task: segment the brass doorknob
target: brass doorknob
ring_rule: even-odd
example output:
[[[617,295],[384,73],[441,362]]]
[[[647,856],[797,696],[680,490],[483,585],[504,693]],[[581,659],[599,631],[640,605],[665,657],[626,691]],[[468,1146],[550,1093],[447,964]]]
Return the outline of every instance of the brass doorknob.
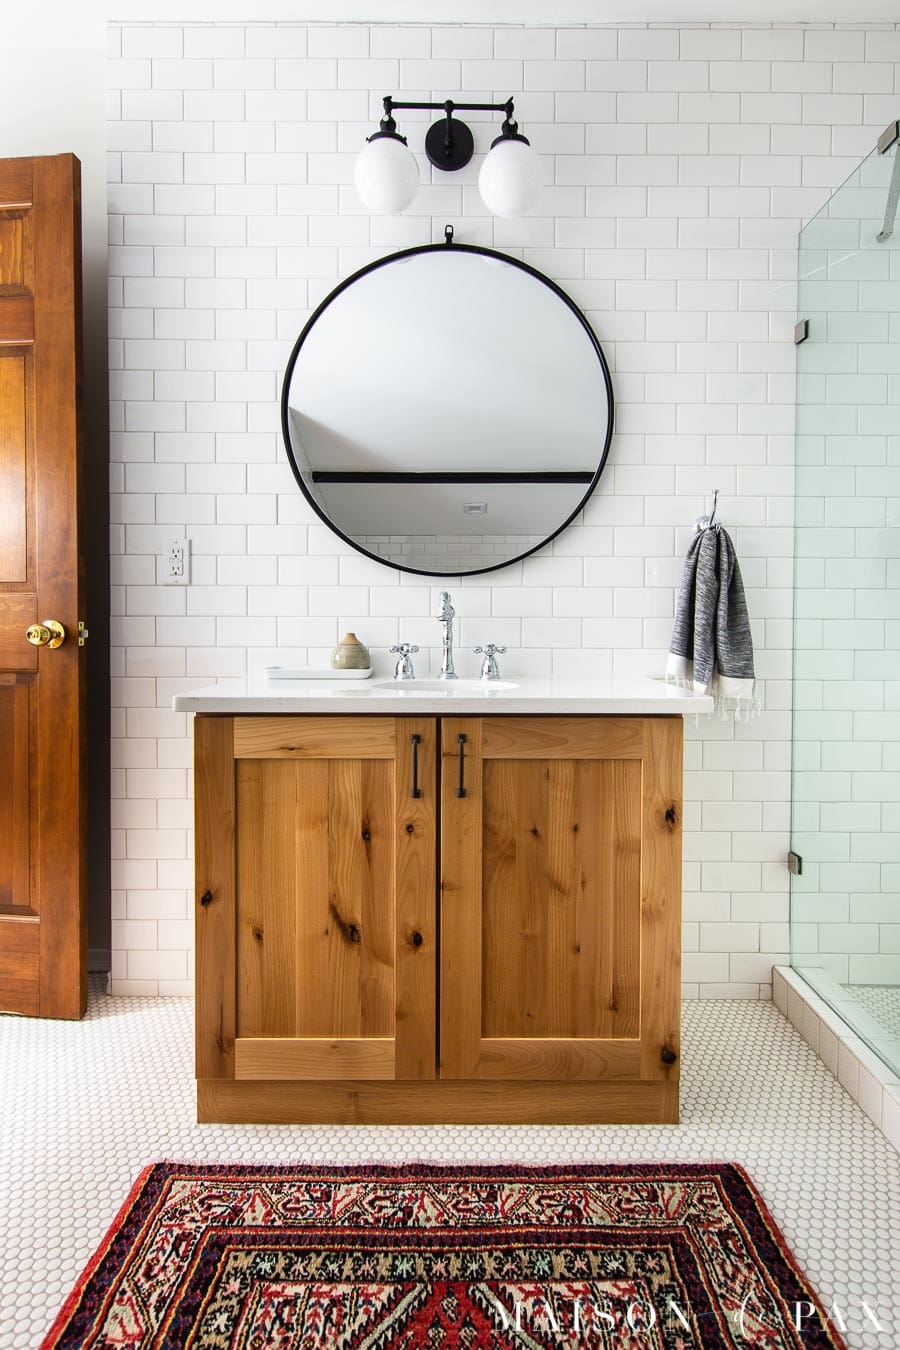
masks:
[[[66,629],[61,623],[55,620],[46,620],[39,624],[35,624],[29,627],[26,632],[26,640],[34,646],[48,646],[52,649],[56,649],[62,645],[66,637]]]

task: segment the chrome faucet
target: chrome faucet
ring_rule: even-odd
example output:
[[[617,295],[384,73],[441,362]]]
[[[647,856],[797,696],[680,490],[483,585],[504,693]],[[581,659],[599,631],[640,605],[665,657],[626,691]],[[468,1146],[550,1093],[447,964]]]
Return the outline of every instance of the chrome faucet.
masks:
[[[439,600],[439,609],[436,617],[443,626],[442,643],[442,655],[441,666],[438,678],[445,680],[453,680],[457,678],[453,661],[453,620],[455,616],[455,611],[450,602],[451,596],[445,591],[440,593]]]

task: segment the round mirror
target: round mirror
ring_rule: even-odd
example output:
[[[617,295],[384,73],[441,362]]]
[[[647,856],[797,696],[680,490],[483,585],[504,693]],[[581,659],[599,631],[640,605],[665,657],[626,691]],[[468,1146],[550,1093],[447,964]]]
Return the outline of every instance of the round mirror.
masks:
[[[599,344],[584,315],[556,284],[525,263],[488,249],[449,243],[405,250],[368,265],[340,284],[309,318],[293,350],[284,381],[281,417],[287,450],[297,482],[317,513],[338,535],[366,555],[402,570],[429,575],[467,575],[499,568],[538,549],[572,520],[598,483],[612,436],[613,402],[609,371]]]

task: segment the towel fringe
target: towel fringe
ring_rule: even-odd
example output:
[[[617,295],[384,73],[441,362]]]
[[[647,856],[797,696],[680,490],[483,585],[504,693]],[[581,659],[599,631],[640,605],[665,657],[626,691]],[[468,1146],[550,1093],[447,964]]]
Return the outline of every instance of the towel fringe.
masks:
[[[708,717],[718,714],[721,720],[726,721],[733,715],[735,722],[749,722],[760,715],[762,708],[761,699],[757,692],[756,680],[751,681],[751,689],[747,694],[722,693],[719,676],[716,671],[710,684],[706,689],[697,686],[689,672],[690,662],[688,668],[684,673],[666,669],[665,680],[667,685],[698,693],[709,693],[714,701],[713,712]],[[699,725],[699,714],[695,714],[695,725]]]
[[[693,680],[687,677],[666,672],[665,681],[667,685],[691,691],[695,690]]]
[[[723,721],[727,721],[732,714],[736,723],[748,723],[761,714],[761,698],[757,695],[736,697],[719,695],[714,688],[710,691],[715,698],[714,709]]]

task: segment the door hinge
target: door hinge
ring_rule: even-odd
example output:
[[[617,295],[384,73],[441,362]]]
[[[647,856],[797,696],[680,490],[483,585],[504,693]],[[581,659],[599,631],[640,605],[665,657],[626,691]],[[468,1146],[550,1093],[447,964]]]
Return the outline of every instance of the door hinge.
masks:
[[[803,871],[803,860],[800,854],[792,850],[788,852],[787,859],[788,868],[791,873],[798,876],[802,875]]]
[[[877,140],[877,150],[879,154],[885,154],[900,138],[900,119],[888,124]]]

